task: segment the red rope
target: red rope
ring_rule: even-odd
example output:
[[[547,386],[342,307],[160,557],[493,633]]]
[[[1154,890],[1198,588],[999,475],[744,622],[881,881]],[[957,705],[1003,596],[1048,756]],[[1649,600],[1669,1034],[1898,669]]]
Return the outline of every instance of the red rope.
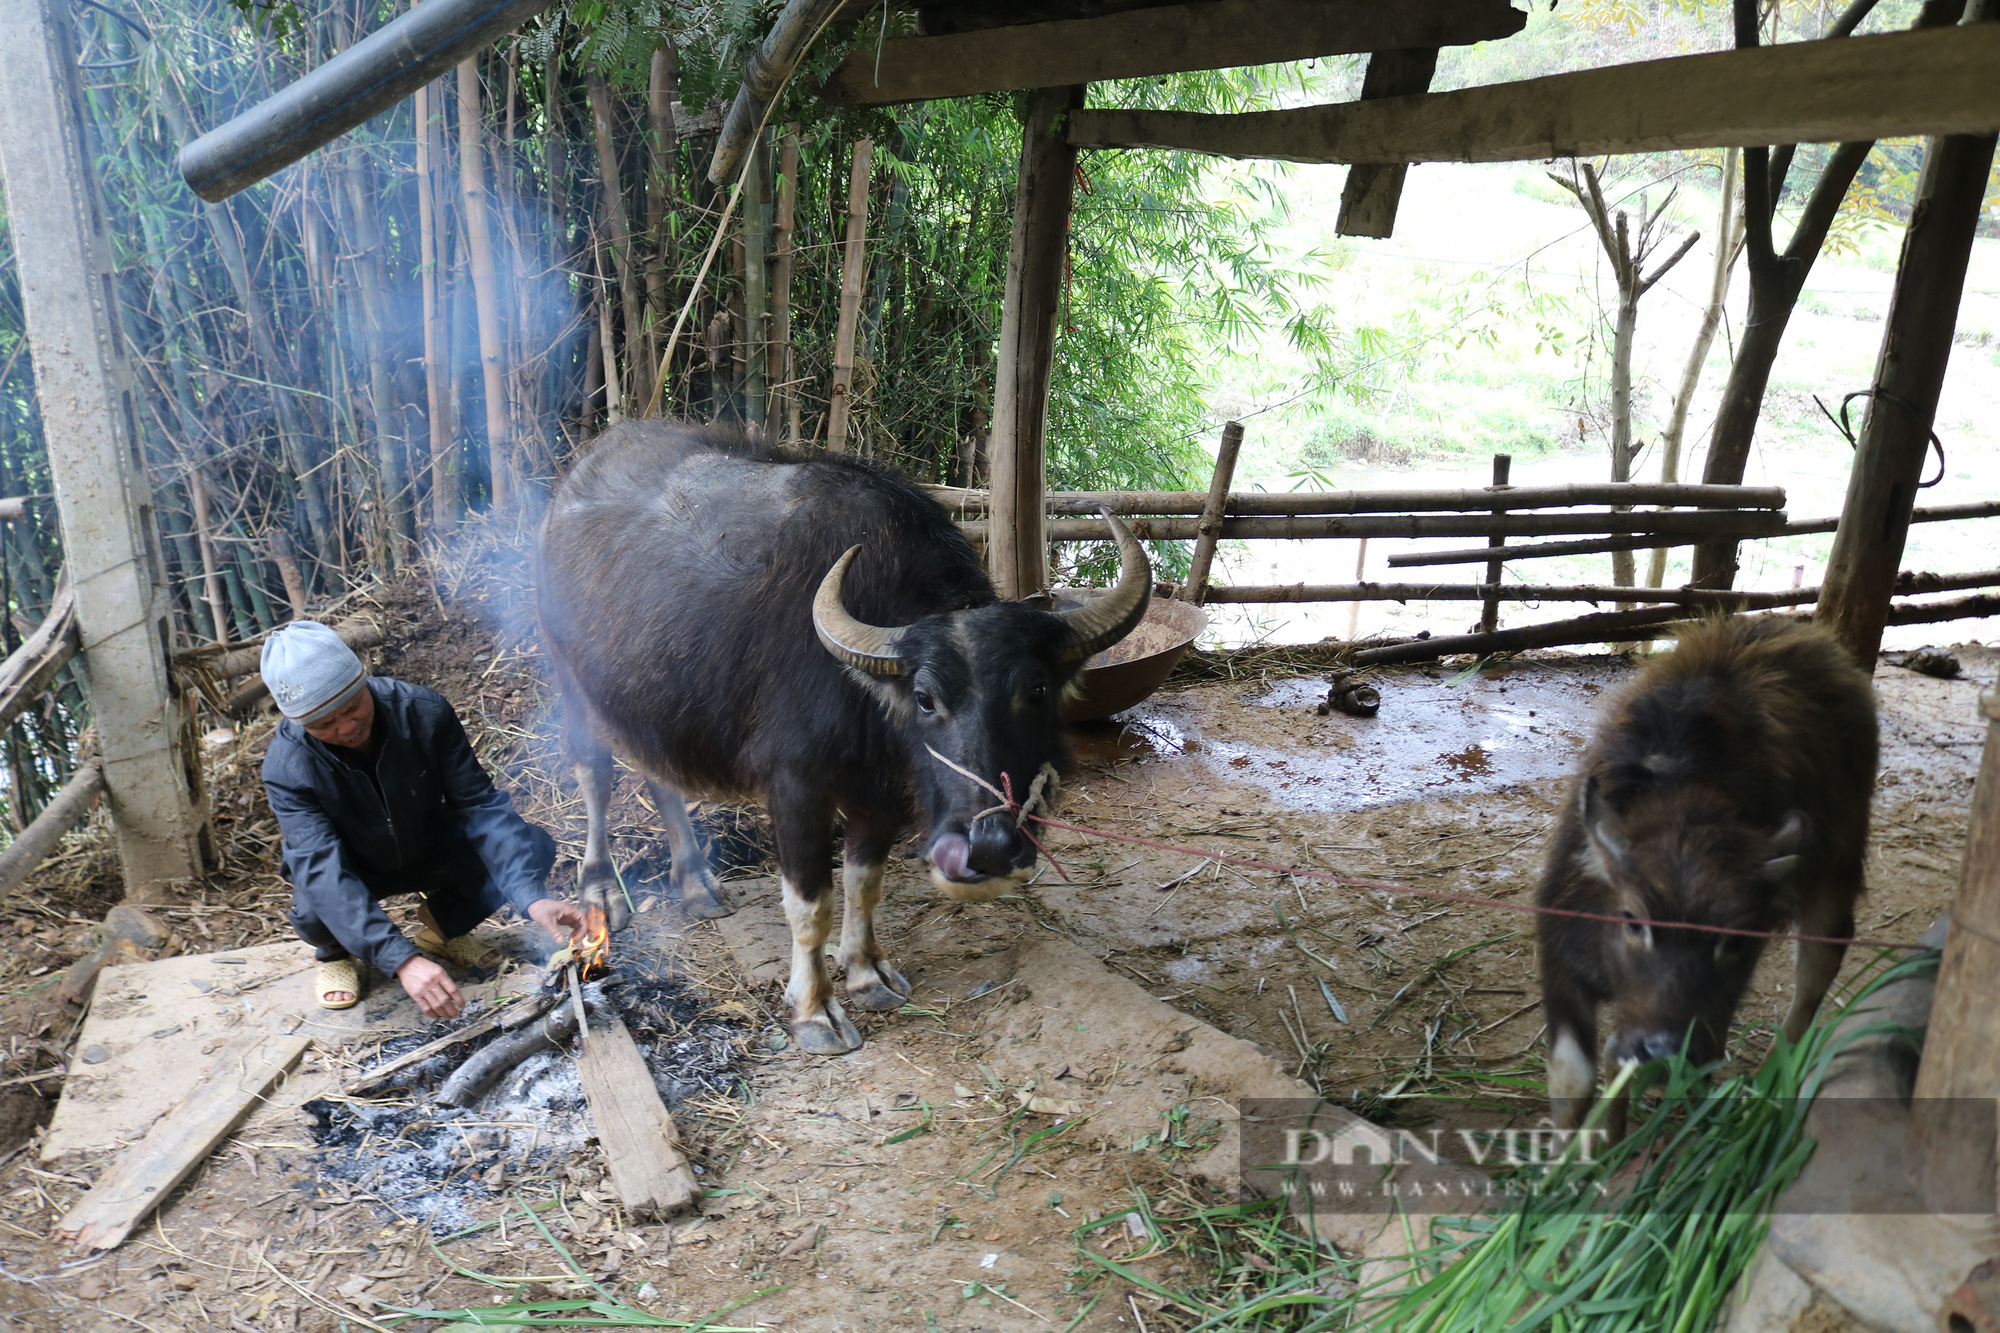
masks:
[[[1028,818],[1045,826],[1097,838],[1142,846],[1166,852],[1193,856],[1224,864],[1449,903],[1622,925],[1632,924],[1664,929],[1678,929],[1757,939],[1913,951],[1926,950],[1929,946],[1916,943],[1759,931],[1698,923],[1635,918],[1419,888],[1398,883],[1340,875],[1325,871],[1289,866],[1127,835],[1112,833],[1032,814]]]

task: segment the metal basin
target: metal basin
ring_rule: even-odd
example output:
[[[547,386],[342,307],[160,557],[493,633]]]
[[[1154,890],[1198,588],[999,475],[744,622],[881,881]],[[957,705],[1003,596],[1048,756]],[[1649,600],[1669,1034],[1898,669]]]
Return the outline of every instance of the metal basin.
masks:
[[[1206,625],[1206,613],[1196,605],[1154,596],[1141,623],[1121,641],[1088,660],[1083,674],[1081,694],[1064,707],[1065,718],[1073,722],[1101,720],[1140,703],[1158,689]],[[1079,607],[1098,594],[1095,589],[1056,589],[1055,602],[1057,610]]]

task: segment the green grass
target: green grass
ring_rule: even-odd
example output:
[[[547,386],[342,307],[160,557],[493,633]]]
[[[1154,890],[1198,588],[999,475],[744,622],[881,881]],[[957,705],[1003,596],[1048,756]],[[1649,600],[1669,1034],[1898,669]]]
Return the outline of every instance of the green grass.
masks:
[[[1804,1133],[1805,1113],[1831,1058],[1848,1043],[1884,1030],[1878,1023],[1833,1037],[1839,1014],[1830,1009],[1797,1045],[1781,1041],[1758,1071],[1708,1086],[1705,1071],[1675,1059],[1621,1075],[1632,1095],[1634,1125],[1625,1140],[1591,1161],[1565,1159],[1494,1212],[1431,1221],[1429,1235],[1410,1234],[1411,1263],[1398,1275],[1358,1286],[1359,1267],[1321,1247],[1274,1202],[1201,1207],[1167,1217],[1136,1189],[1134,1207],[1077,1228],[1078,1272],[1095,1280],[1118,1277],[1167,1304],[1161,1321],[1181,1333],[1311,1333],[1364,1329],[1416,1333],[1655,1333],[1706,1333],[1764,1240],[1771,1205],[1809,1159],[1815,1145]],[[1892,964],[1884,957],[1846,987],[1856,1002],[1887,982],[1936,966],[1932,955]],[[1090,1247],[1130,1215],[1138,1216],[1150,1241],[1139,1254],[1111,1257]],[[1203,1276],[1171,1287],[1133,1266],[1166,1253],[1184,1255]],[[1586,1209],[1565,1202],[1578,1197],[1605,1200]]]

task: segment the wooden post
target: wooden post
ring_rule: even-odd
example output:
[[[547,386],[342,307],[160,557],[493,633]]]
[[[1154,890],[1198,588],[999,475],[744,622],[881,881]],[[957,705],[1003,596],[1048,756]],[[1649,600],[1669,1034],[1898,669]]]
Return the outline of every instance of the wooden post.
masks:
[[[1243,428],[1240,422],[1230,421],[1224,425],[1208,493],[1199,522],[1198,533],[1187,582],[1180,599],[1196,605],[1205,602],[1212,563],[1221,530],[1235,467],[1243,436]]]
[[[1408,163],[1387,164],[1357,164],[1350,167],[1344,186],[1336,232],[1342,235],[1382,238],[1391,237]],[[1380,51],[1371,54],[1360,95],[1362,100],[1427,93],[1438,62],[1438,47]]]
[[[1988,133],[1930,140],[1905,240],[1867,412],[1855,452],[1850,479],[1815,618],[1829,627],[1866,671],[1873,669],[1925,462],[1935,412],[1947,365],[1968,262],[1995,150],[1996,136]],[[1987,14],[2000,14],[2000,0],[1987,0]]]
[[[800,398],[795,380],[791,324],[791,294],[794,254],[797,184],[800,156],[800,139],[795,127],[788,127],[781,140],[775,189],[770,286],[769,413],[773,423],[771,430],[790,445],[797,446],[799,434]]]
[[[72,9],[66,0],[0,0],[0,161],[68,575],[77,592],[77,617],[126,889],[202,874],[206,819],[188,712],[166,657],[172,640],[171,601],[119,319],[97,167],[86,148]]]
[[[1358,585],[1365,579],[1365,568],[1367,556],[1368,538],[1359,538],[1354,578]],[[1358,625],[1361,603],[1357,600],[1350,605],[1349,625],[1347,638],[1351,642],[1358,638]]]
[[[1492,487],[1497,491],[1510,485],[1511,455],[1495,454],[1492,460]],[[1484,599],[1479,625],[1479,632],[1490,633],[1496,629],[1499,599],[1496,595]],[[1486,585],[1497,586],[1501,582],[1505,561],[1495,558],[1487,562],[1485,580]],[[1506,539],[1503,534],[1495,534],[1488,539],[1489,547],[1497,548],[1505,546]]]
[[[855,352],[854,346],[862,293],[869,184],[873,142],[870,137],[856,140],[851,166],[844,247],[844,268],[836,336],[833,376],[830,394],[827,452],[845,453]]]
[[[1018,599],[1044,591],[1049,584],[1045,513],[1047,415],[1078,152],[1067,140],[1068,115],[1084,106],[1085,85],[1071,85],[1036,91],[1025,123],[1004,295],[990,441],[991,534],[987,561],[1000,597]]]
[[[1965,1181],[1995,1182],[1996,1152],[1992,1114],[1993,1099],[2000,1096],[2000,1035],[1993,998],[1993,978],[2000,973],[2000,690],[1986,689],[1980,701],[1988,725],[1980,771],[1975,782],[1959,890],[1952,904],[1947,935],[1915,1089],[1905,1151],[1910,1178],[1934,1208],[1960,1194]],[[1984,1099],[1983,1117],[1959,1099]]]

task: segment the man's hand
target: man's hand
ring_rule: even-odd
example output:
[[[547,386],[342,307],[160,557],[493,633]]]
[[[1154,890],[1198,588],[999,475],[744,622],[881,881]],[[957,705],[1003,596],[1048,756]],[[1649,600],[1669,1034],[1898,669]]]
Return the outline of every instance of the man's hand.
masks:
[[[527,911],[530,917],[559,939],[570,939],[588,923],[583,909],[573,904],[552,898],[542,898],[533,903]]]
[[[398,980],[426,1017],[448,1019],[457,1018],[465,1007],[463,996],[442,966],[419,953],[411,957],[396,971]]]

